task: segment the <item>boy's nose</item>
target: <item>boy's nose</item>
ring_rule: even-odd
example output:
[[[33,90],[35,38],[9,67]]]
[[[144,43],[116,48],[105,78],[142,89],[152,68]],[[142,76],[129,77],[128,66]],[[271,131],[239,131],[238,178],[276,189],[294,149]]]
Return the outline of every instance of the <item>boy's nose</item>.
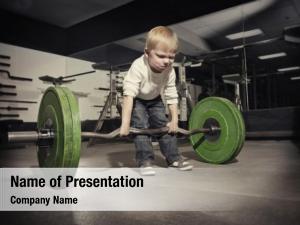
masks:
[[[165,64],[167,65],[171,63],[171,60],[168,58],[167,57],[164,61],[164,65]]]

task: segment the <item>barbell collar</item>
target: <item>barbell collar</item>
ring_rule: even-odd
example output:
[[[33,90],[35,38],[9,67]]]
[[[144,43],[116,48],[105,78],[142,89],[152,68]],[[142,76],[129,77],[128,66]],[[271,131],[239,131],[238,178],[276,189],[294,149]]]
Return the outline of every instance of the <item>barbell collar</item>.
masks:
[[[44,130],[39,131],[41,132],[33,131],[24,131],[12,132],[8,132],[8,142],[15,143],[23,143],[32,142],[36,142],[40,140],[49,139],[53,139],[55,134],[54,133],[52,130],[46,129]]]
[[[38,133],[39,132],[33,131],[20,132],[20,131],[18,132],[8,132],[8,142],[13,142],[11,143],[20,142],[34,142],[38,141],[39,136]]]

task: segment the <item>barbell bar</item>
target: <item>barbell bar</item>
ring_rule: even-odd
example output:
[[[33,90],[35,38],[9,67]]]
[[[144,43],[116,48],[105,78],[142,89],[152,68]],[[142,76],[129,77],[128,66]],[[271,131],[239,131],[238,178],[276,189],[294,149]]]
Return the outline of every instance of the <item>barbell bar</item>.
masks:
[[[41,140],[55,139],[55,131],[50,129],[44,129],[39,131],[26,131],[8,132],[8,142],[14,143],[23,142],[38,142]],[[169,128],[167,127],[158,128],[150,129],[142,129],[134,128],[130,127],[129,134],[136,135],[160,135],[168,133]],[[93,138],[108,139],[112,139],[118,137],[120,133],[120,128],[119,128],[109,133],[86,132],[81,132],[81,138]],[[190,131],[182,128],[177,128],[177,133],[182,135],[187,136],[193,135],[197,133],[208,133],[212,134],[215,132],[221,132],[220,128],[213,126],[208,128],[204,128],[194,129]]]
[[[82,138],[102,138],[109,139],[117,137],[120,131],[118,128],[110,133],[81,132],[81,124],[77,100],[71,91],[65,87],[50,87],[44,92],[39,109],[37,124],[37,131],[15,132],[8,132],[8,138],[9,142],[37,142],[38,148],[37,153],[40,167],[78,167],[80,157],[81,141]],[[178,128],[177,133],[184,136],[188,136],[196,153],[202,161],[219,164],[228,162],[235,158],[242,149],[245,138],[245,125],[241,113],[233,103],[226,99],[217,97],[208,97],[196,104],[192,111],[189,121],[189,130]],[[141,134],[150,135],[164,134],[168,132],[168,128],[165,127],[157,129],[142,129],[130,128],[130,134],[135,135]]]

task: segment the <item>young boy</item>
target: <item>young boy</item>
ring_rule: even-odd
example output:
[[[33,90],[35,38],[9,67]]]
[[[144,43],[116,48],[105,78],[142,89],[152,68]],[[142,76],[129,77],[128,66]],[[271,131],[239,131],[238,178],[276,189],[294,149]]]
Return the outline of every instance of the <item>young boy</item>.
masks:
[[[169,28],[162,26],[158,26],[149,31],[147,36],[144,54],[133,62],[127,74],[124,79],[123,88],[123,98],[122,121],[120,132],[120,136],[125,136],[129,134],[129,129],[130,125],[136,129],[169,127],[169,133],[159,136],[158,139],[161,151],[165,158],[169,166],[176,167],[181,170],[191,170],[192,166],[187,161],[183,161],[178,151],[176,135],[171,135],[177,132],[178,124],[178,119],[177,106],[178,98],[175,81],[176,77],[175,72],[172,66],[178,46],[178,39],[176,34]],[[147,135],[135,135],[134,140],[136,151],[136,161],[141,170],[141,175],[154,175],[155,172],[152,167],[152,162],[154,159],[154,155],[152,147],[151,138]],[[163,93],[170,113],[170,121],[166,118],[165,107],[160,96],[161,92]]]

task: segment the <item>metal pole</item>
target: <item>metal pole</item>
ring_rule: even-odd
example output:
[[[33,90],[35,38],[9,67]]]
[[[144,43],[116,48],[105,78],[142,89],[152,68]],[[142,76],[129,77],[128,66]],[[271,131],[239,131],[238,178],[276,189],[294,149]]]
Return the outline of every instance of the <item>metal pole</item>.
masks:
[[[112,117],[112,109],[113,93],[113,69],[111,65],[110,74],[110,92],[109,99],[110,97],[109,103],[110,101],[109,109],[110,107],[110,111],[109,114],[111,119]]]
[[[254,63],[253,68],[253,81],[252,79],[253,83],[253,101],[254,109],[257,109],[257,93],[256,95],[257,89],[257,85],[256,81],[257,83],[256,76],[256,68]]]
[[[244,95],[245,103],[244,101],[246,111],[249,111],[249,106],[248,89],[248,82],[247,67],[246,50],[244,46],[243,51],[242,57],[243,55],[242,62],[242,74],[245,87],[244,88]]]
[[[268,76],[267,79],[267,96],[268,104],[268,108],[272,108],[272,99],[271,84],[271,76]]]
[[[181,64],[178,69],[179,71],[179,80],[181,87],[181,89],[184,89],[181,91],[180,108],[180,121],[187,121],[187,92],[186,87],[187,89],[186,82],[186,72],[184,64]]]
[[[215,95],[216,88],[215,85],[216,87],[215,82],[216,82],[215,75],[215,64],[212,64],[212,94]]]

